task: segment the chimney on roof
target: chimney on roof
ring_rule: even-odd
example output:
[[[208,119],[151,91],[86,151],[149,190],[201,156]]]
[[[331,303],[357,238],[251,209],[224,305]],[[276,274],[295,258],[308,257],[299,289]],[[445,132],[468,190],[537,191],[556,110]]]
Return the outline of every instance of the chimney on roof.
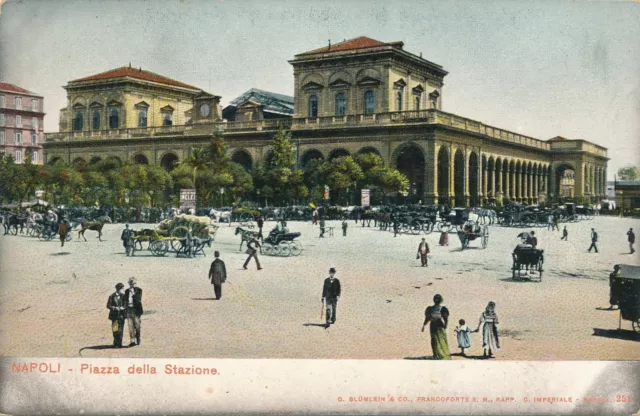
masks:
[[[328,50],[330,50],[331,46],[331,41],[329,38],[328,43]]]
[[[139,66],[139,72],[143,71],[142,70],[141,66],[140,68]]]
[[[131,68],[131,62],[129,62],[129,68]]]
[[[422,52],[420,52],[420,58],[422,58]]]

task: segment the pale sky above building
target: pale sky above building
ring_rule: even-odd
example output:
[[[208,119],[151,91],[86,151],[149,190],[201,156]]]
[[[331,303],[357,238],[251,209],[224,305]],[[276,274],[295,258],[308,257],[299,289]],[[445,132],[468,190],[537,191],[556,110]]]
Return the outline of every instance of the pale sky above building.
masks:
[[[364,35],[383,42],[404,41],[406,50],[443,66],[446,71],[442,110],[544,140],[557,136],[591,141],[609,148],[609,176],[626,164],[640,164],[640,2],[401,1],[213,0],[120,1],[116,0],[10,0],[2,6],[0,17],[0,78],[45,96],[45,132],[58,131],[59,109],[66,105],[65,85],[68,81],[129,64],[155,72],[222,96],[223,105],[252,87],[293,96],[293,69],[287,62],[297,53]]]

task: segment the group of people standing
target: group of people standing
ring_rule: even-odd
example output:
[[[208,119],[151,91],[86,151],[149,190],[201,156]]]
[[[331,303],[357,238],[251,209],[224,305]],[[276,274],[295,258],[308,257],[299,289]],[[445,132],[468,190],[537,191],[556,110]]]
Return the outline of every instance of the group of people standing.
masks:
[[[464,319],[459,319],[459,324],[455,329],[458,346],[461,350],[460,355],[466,356],[465,349],[471,348],[470,333],[479,332],[482,327],[482,346],[484,351],[483,357],[493,358],[493,353],[500,350],[500,341],[497,326],[499,322],[495,309],[496,307],[495,302],[490,301],[487,305],[480,317],[478,325],[475,330],[469,328]],[[433,359],[438,360],[447,360],[451,359],[451,355],[448,343],[446,331],[450,314],[449,310],[443,305],[443,298],[440,294],[436,294],[433,299],[434,304],[427,307],[425,311],[425,318],[422,328],[423,333],[428,323],[429,329]]]
[[[111,329],[113,336],[113,345],[117,348],[123,348],[123,343],[124,325],[126,320],[128,325],[130,338],[129,348],[141,344],[141,317],[143,313],[142,300],[142,289],[136,286],[136,281],[133,277],[128,280],[129,288],[125,290],[123,282],[116,284],[114,293],[109,296],[107,304],[107,309],[109,309],[109,320],[111,320]]]

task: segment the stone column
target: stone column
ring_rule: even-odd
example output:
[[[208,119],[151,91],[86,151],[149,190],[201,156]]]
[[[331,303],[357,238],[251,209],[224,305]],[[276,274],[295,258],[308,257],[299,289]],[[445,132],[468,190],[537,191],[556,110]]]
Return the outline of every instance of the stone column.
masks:
[[[427,153],[425,163],[425,204],[430,204],[428,205],[436,204],[438,199],[438,192],[437,188],[438,180],[438,169],[437,156],[441,146],[431,142],[427,142]]]
[[[464,206],[469,208],[470,200],[470,193],[469,188],[470,178],[469,165],[470,153],[466,148],[464,151],[464,162],[463,160],[464,168],[464,173],[463,177],[464,183]]]
[[[508,164],[505,174],[506,174],[506,189],[505,191],[508,195],[509,200],[514,199],[514,181],[513,172],[511,172],[510,167]]]
[[[497,172],[497,189],[496,196],[500,196],[501,195],[504,199],[503,182],[502,178],[503,172],[503,166],[501,163],[499,171],[498,169]]]
[[[490,174],[491,192],[491,196],[494,200],[496,196],[495,170],[495,160],[494,162],[493,169],[490,170]]]
[[[522,191],[522,195],[523,201],[524,203],[528,203],[528,190],[529,192],[528,182],[529,174],[527,169],[526,166],[523,170],[522,179],[523,184]]]
[[[487,177],[488,171],[488,163],[483,169],[482,166],[482,158],[480,158],[480,163],[482,174],[482,185],[483,201],[485,205],[488,199],[488,175]]]
[[[533,178],[534,174],[533,171],[529,173],[528,174],[528,197],[531,204],[533,201],[534,194],[533,183]]]
[[[539,189],[539,172],[536,171],[535,175],[534,173],[534,180],[533,193],[534,203],[538,203]]]
[[[449,204],[451,207],[455,206],[455,169],[454,171],[455,165],[455,152],[457,149],[454,150],[454,148],[452,145],[451,151],[449,155],[450,160],[449,165]]]

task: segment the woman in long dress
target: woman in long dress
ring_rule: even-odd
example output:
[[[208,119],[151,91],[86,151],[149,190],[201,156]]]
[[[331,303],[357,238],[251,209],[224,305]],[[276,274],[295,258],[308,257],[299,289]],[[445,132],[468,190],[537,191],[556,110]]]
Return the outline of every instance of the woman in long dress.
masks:
[[[493,352],[499,351],[500,349],[499,337],[497,327],[498,323],[498,318],[495,312],[495,303],[491,301],[488,304],[485,310],[481,315],[476,333],[477,333],[482,325],[484,355],[486,358],[488,352],[489,359],[493,357]]]
[[[431,346],[433,353],[433,358],[436,360],[450,360],[451,358],[446,335],[446,329],[448,321],[449,313],[448,309],[441,305],[443,299],[441,295],[437,294],[433,297],[434,305],[427,307],[425,311],[425,320],[423,324],[422,331],[423,333],[427,323],[430,323]]]

